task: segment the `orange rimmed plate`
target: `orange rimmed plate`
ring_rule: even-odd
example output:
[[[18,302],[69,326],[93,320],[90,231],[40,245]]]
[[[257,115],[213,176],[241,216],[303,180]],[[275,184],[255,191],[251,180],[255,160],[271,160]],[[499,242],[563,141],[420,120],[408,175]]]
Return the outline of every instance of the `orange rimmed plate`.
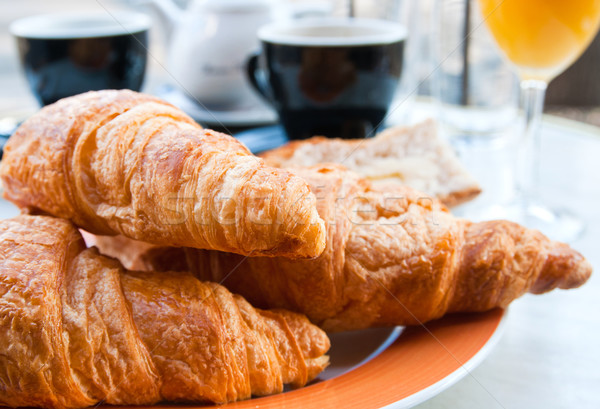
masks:
[[[280,394],[219,406],[160,405],[161,409],[202,408],[242,409],[247,408],[284,408],[289,409],[318,408],[329,409],[352,408],[408,408],[429,399],[464,377],[485,358],[501,335],[506,314],[504,310],[497,309],[484,313],[454,314],[418,327],[372,330],[332,335],[331,365],[317,381],[308,386]]]

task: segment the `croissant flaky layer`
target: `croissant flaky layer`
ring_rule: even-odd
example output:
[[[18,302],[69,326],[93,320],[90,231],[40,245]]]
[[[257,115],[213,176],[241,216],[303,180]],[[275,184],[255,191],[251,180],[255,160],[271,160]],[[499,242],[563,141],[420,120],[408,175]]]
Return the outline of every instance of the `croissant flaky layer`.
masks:
[[[315,206],[315,198],[303,180],[283,170],[269,167],[232,137],[202,128],[181,111],[157,98],[125,90],[87,93],[65,99],[44,108],[25,122],[11,138],[6,147],[0,173],[5,190],[4,196],[18,205],[71,220],[79,226],[91,232],[111,235],[118,234],[158,244],[222,250],[240,254],[295,257],[315,257],[323,251],[325,230]]]
[[[319,258],[308,260],[291,260],[283,258],[243,258],[233,254],[192,249],[144,248],[135,260],[141,268],[162,270],[183,261],[201,279],[221,282],[232,291],[240,293],[257,306],[285,308],[306,314],[312,321],[329,331],[352,330],[376,326],[416,324],[440,317],[449,312],[486,310],[507,305],[525,292],[542,293],[557,288],[574,288],[584,283],[591,274],[591,265],[577,252],[565,244],[551,241],[540,233],[506,221],[475,223],[453,217],[440,202],[408,188],[396,185],[380,188],[338,167],[326,166],[294,170],[308,181],[317,197],[320,215],[327,222],[327,247]],[[101,251],[112,238],[99,238]],[[113,249],[113,255],[118,256],[122,251]]]
[[[330,346],[325,334],[301,315],[285,311],[260,311],[216,283],[202,283],[187,273],[144,273],[125,270],[117,260],[100,255],[95,248],[86,249],[80,234],[68,221],[44,216],[20,216],[13,219],[0,221],[0,399],[0,405],[54,408],[79,408],[104,402],[110,404],[152,404],[162,400],[221,403],[280,392],[284,384],[300,386],[316,377],[329,362],[325,353]]]

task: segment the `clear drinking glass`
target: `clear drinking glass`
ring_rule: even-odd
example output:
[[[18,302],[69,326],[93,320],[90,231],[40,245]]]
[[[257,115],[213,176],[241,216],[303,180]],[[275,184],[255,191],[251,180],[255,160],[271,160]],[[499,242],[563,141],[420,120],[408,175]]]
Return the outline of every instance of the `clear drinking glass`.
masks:
[[[431,50],[430,75],[430,87],[443,136],[450,141],[462,162],[482,186],[482,192],[476,199],[453,210],[456,214],[477,221],[495,218],[496,210],[514,194],[514,149],[511,149],[517,133],[519,79],[497,45],[492,35],[483,22],[477,0],[434,0],[429,46]]]
[[[435,56],[433,64],[432,93],[437,103],[438,117],[446,136],[450,138],[454,145],[486,142],[503,136],[513,128],[518,111],[518,79],[498,48],[491,33],[483,23],[477,0],[437,0],[434,15],[435,22],[434,27],[432,51]]]

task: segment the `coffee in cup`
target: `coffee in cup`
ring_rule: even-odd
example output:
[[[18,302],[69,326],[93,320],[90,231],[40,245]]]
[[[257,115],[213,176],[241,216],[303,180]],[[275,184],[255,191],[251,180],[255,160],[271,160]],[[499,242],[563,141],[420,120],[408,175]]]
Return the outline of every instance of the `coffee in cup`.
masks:
[[[400,23],[378,20],[345,18],[318,18],[271,24],[261,28],[258,33],[262,48],[261,52],[249,59],[247,66],[250,81],[256,89],[278,112],[279,118],[290,139],[303,139],[316,135],[346,138],[363,138],[371,135],[384,120],[396,93],[402,73],[407,30]]]
[[[34,95],[42,105],[50,104],[62,98],[92,90],[109,89],[125,89],[139,90],[142,85],[146,66],[148,42],[148,33],[151,23],[150,18],[144,14],[123,11],[112,13],[64,13],[41,15],[24,18],[13,22],[10,27],[10,31],[16,38],[22,65],[26,76]]]

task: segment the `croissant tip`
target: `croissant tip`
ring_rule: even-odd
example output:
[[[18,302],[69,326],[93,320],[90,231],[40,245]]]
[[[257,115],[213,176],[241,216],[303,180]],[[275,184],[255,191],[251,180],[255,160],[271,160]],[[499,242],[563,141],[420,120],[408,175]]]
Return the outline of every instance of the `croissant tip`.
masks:
[[[575,288],[579,287],[585,283],[591,276],[593,268],[590,262],[585,259],[583,259],[581,263],[579,263],[572,273],[566,277],[565,283],[560,288],[564,289]]]
[[[584,258],[580,253],[573,249],[569,245],[562,243],[556,243],[549,253],[544,266],[539,277],[531,290],[532,293],[538,294],[547,292],[555,288],[566,289],[573,289],[581,286],[590,278],[593,269],[591,263]]]
[[[314,258],[320,256],[325,249],[326,245],[326,239],[327,233],[325,223],[320,217],[316,225],[312,228],[314,231],[313,250],[309,257]]]

